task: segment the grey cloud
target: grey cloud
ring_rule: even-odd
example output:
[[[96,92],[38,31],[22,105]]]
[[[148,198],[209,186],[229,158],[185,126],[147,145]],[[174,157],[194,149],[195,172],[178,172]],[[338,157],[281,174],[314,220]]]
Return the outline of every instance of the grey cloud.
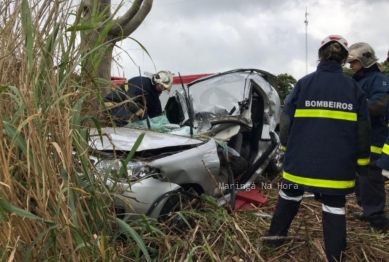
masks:
[[[296,79],[305,75],[305,42],[304,17],[306,1],[302,1],[216,0],[196,0],[190,1],[156,0],[153,9],[144,22],[132,36],[143,44],[150,53],[158,70],[167,69],[184,74],[209,73],[244,67],[254,67],[269,71],[275,74],[286,73],[292,74]],[[339,21],[340,28],[333,26],[327,29],[324,23],[326,19],[321,16],[321,24],[315,26],[315,19],[321,15],[320,11],[324,9],[331,9],[332,5],[324,6],[322,1],[309,1],[308,12],[312,11],[308,33],[308,71],[312,72],[317,66],[317,50],[321,40],[327,35],[313,34],[320,27],[320,32],[339,33],[345,36],[350,43],[371,37],[373,46],[377,46],[378,51],[382,49],[386,54],[389,41],[377,45],[377,40],[385,41],[376,36],[385,36],[383,29],[388,18],[382,17],[378,26],[374,15],[365,15],[366,11],[384,3],[383,1],[370,1],[369,6],[360,1],[342,0],[342,5],[340,10],[345,9],[344,15],[327,18]],[[131,41],[126,41],[120,45],[129,52],[138,65],[142,66],[142,71],[154,71],[151,61],[138,50],[129,49],[140,49]],[[122,57],[124,72],[127,77],[138,73],[138,69],[129,58],[124,55]],[[178,2],[174,4],[166,3]]]

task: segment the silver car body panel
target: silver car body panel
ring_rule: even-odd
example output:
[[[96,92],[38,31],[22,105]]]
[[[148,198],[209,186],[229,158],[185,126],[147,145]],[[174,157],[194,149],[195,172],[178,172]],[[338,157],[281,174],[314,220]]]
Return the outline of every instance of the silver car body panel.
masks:
[[[90,134],[90,140],[89,144],[93,149],[100,150],[109,150],[130,151],[134,145],[138,137],[143,133],[146,133],[140,145],[137,150],[138,152],[146,150],[185,145],[197,145],[205,143],[199,139],[193,139],[188,137],[156,132],[151,131],[127,128],[101,128],[102,136],[102,141],[97,130],[98,129],[91,129]]]
[[[155,160],[148,163],[149,166],[160,169],[166,180],[178,184],[199,184],[203,189],[206,194],[212,194],[216,185],[212,182],[211,175],[218,176],[220,169],[220,162],[217,153],[217,145],[214,139],[210,139],[207,143],[194,148],[183,151],[179,153]]]
[[[241,129],[240,125],[233,125],[226,128],[225,128],[219,132],[216,133],[213,137],[216,139],[218,139],[223,141],[227,141],[232,137],[239,133],[240,129]]]
[[[270,130],[275,130],[280,120],[281,106],[279,96],[276,90],[267,82],[263,78],[259,76],[254,76],[252,82],[254,87],[261,95],[264,99],[264,126],[262,134],[262,139],[270,139]]]
[[[124,208],[127,213],[131,213],[135,212],[139,214],[146,214],[151,207],[155,208],[150,215],[150,217],[157,218],[167,198],[163,198],[160,202],[156,203],[155,201],[162,196],[168,192],[179,190],[181,187],[177,184],[169,182],[162,181],[153,177],[149,177],[131,184],[119,182],[116,183],[111,180],[107,180],[107,185],[112,187],[116,185],[116,193],[121,194],[124,198],[115,198],[115,206]]]

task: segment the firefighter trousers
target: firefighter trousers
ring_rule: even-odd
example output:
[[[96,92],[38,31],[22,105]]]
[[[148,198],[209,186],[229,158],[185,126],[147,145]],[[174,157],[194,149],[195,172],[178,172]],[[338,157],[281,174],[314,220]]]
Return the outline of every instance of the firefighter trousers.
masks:
[[[326,255],[329,262],[334,261],[340,261],[341,259],[342,252],[344,252],[346,247],[346,226],[345,207],[346,199],[344,195],[321,195],[322,209],[322,219],[323,235]],[[304,191],[292,187],[290,188],[284,188],[280,190],[276,207],[267,236],[287,236],[290,225],[297,213],[304,193]],[[268,243],[272,246],[279,246],[283,244],[284,240],[272,240],[273,243]]]
[[[388,218],[387,218],[384,210],[386,201],[385,186],[385,178],[382,174],[382,169],[376,166],[370,166],[368,176],[358,176],[356,180],[356,185],[355,189],[357,202],[359,206],[363,207],[363,214],[367,221],[369,221],[372,227],[380,227],[386,223],[388,223]]]

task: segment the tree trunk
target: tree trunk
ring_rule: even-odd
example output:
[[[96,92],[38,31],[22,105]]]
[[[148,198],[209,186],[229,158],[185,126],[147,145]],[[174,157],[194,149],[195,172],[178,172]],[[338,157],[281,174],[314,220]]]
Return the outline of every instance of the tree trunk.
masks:
[[[82,44],[85,51],[86,58],[82,64],[83,75],[95,85],[99,85],[101,92],[101,97],[105,97],[110,91],[111,86],[110,82],[111,76],[112,54],[116,42],[123,40],[136,30],[144,20],[152,8],[153,0],[134,0],[132,5],[128,11],[121,17],[115,20],[111,17],[111,9],[110,11],[111,0],[85,0],[84,7],[84,18],[87,24],[93,24],[95,17],[100,16],[96,28],[85,33],[82,39]],[[104,37],[100,47],[97,47],[98,39],[102,36]]]
[[[84,18],[87,24],[93,25],[93,23],[96,23],[96,27],[92,30],[83,33],[81,46],[84,50],[84,59],[82,65],[83,76],[86,81],[91,83],[93,87],[101,90],[100,96],[105,97],[109,91],[108,81],[110,80],[110,75],[112,59],[112,52],[115,43],[107,36],[101,44],[102,47],[96,46],[103,27],[98,26],[101,22],[109,20],[110,14],[110,0],[85,0],[84,9]],[[102,14],[101,21],[92,21],[98,14]]]
[[[89,115],[94,116],[104,126],[107,119],[105,115],[101,101],[111,92],[111,75],[112,53],[116,43],[126,38],[139,27],[152,8],[153,0],[134,0],[132,5],[123,16],[118,19],[114,19],[111,14],[111,0],[84,0],[83,7],[83,16],[84,20],[83,25],[93,26],[93,29],[81,32],[81,47],[83,51],[84,57],[82,64],[82,76],[83,82],[93,90],[96,95],[93,99],[89,100],[89,104],[86,109]],[[87,126],[93,125],[93,123],[86,123]]]

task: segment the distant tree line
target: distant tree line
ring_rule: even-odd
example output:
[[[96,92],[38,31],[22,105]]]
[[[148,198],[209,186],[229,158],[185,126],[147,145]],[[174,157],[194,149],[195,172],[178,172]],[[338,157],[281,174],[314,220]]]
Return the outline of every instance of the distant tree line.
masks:
[[[285,73],[277,75],[278,92],[282,104],[284,104],[284,101],[287,95],[290,93],[294,86],[297,81],[296,80],[293,76]],[[383,73],[387,76],[389,77],[389,63],[385,61],[381,63],[384,69]],[[353,71],[347,66],[343,66],[343,73],[351,77],[352,77],[353,73]]]
[[[286,97],[291,91],[293,88],[295,83],[297,82],[295,78],[291,75],[284,73],[285,74],[281,74],[277,75],[277,77],[278,91],[281,102],[281,104],[284,104],[284,101]]]

